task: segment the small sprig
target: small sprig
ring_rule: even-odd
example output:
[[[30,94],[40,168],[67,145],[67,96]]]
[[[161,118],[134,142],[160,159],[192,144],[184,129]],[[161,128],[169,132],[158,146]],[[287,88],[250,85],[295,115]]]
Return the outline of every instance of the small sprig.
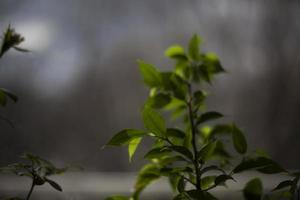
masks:
[[[149,161],[139,172],[133,193],[130,197],[122,196],[112,196],[106,200],[138,200],[142,191],[154,181],[162,177],[168,177],[172,187],[175,192],[173,200],[217,200],[211,191],[216,187],[226,185],[226,181],[235,181],[234,175],[245,171],[254,170],[267,174],[286,173],[285,169],[269,158],[261,156],[250,157],[247,155],[248,147],[243,131],[234,123],[222,124],[215,124],[215,120],[219,120],[225,116],[217,111],[205,111],[205,100],[208,94],[201,85],[211,84],[216,75],[226,72],[217,56],[213,53],[206,53],[201,50],[201,38],[195,34],[189,42],[187,49],[179,45],[173,45],[166,50],[165,55],[175,61],[174,69],[170,71],[161,71],[153,65],[139,60],[138,64],[145,84],[150,88],[150,94],[142,110],[142,117],[144,125],[144,130],[126,129],[113,136],[107,145],[114,146],[128,146],[130,159],[133,157],[134,153],[144,137],[150,137],[153,141],[153,146],[143,157]],[[258,178],[246,185],[243,196],[248,200],[255,200],[263,196],[262,184]],[[165,117],[171,114],[171,120],[176,118],[176,127],[168,128],[168,121]],[[297,184],[299,179],[295,179],[291,193],[295,193]],[[161,111],[171,112],[162,115]],[[232,147],[227,147],[230,140]],[[232,163],[238,163],[235,167]],[[170,124],[174,125],[174,121]]]
[[[18,51],[25,52],[29,52],[29,50],[18,47],[18,45],[24,41],[25,40],[23,36],[20,35],[22,34],[17,33],[13,27],[12,29],[10,25],[9,25],[6,30],[3,34],[2,45],[1,44],[0,54],[0,58],[10,49],[12,48]]]
[[[43,185],[46,183],[50,184],[53,188],[59,191],[62,191],[62,187],[57,183],[49,178],[49,176],[61,174],[67,171],[69,169],[66,167],[62,168],[58,168],[56,167],[50,162],[37,156],[30,153],[26,153],[20,158],[24,158],[24,162],[11,164],[7,166],[3,167],[0,168],[0,172],[7,172],[12,173],[18,176],[24,176],[29,177],[32,181],[32,183],[29,191],[26,197],[26,200],[29,200],[33,191],[36,185],[37,186]],[[19,199],[16,197],[12,198],[15,199]]]

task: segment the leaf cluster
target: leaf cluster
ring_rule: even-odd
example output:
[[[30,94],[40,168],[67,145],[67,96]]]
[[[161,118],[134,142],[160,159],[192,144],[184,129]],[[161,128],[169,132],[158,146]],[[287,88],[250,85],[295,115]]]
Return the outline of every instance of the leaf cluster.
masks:
[[[69,169],[67,168],[59,168],[55,167],[52,163],[48,161],[30,153],[26,153],[20,158],[24,159],[24,162],[20,163],[11,164],[7,166],[3,167],[0,168],[0,172],[6,172],[12,173],[18,176],[27,177],[31,179],[32,180],[32,184],[37,186],[42,185],[46,183],[50,184],[53,188],[59,191],[63,191],[60,185],[54,181],[49,178],[50,176],[55,175],[61,174],[67,171]]]
[[[18,45],[24,41],[25,40],[23,36],[16,32],[14,28],[10,28],[12,27],[9,25],[6,30],[3,34],[2,42],[0,52],[0,58],[10,49],[12,48],[18,51],[25,52],[29,52],[29,50],[18,47]]]
[[[226,72],[216,54],[203,52],[201,48],[201,38],[195,34],[189,42],[187,49],[179,45],[174,45],[165,50],[165,55],[176,62],[172,71],[161,71],[153,65],[140,60],[138,64],[145,84],[150,90],[148,99],[143,107],[141,115],[143,120],[144,130],[130,129],[124,129],[111,138],[107,146],[127,146],[130,160],[144,137],[150,137],[153,141],[152,147],[143,157],[149,161],[139,172],[134,188],[134,192],[130,197],[122,196],[112,196],[106,200],[138,200],[142,191],[154,181],[162,177],[168,177],[174,192],[174,200],[202,199],[206,200],[217,199],[210,191],[216,187],[225,186],[227,181],[235,181],[233,175],[250,170],[256,170],[265,174],[288,173],[280,165],[266,156],[258,155],[252,156],[247,154],[248,147],[246,139],[241,129],[235,123],[212,123],[224,117],[222,113],[215,111],[206,111],[205,101],[208,93],[201,86],[212,83],[212,81],[217,74]],[[244,191],[245,199],[252,199],[251,195],[261,193],[260,180],[256,179],[247,184]],[[177,127],[169,127],[170,121],[176,119]],[[169,116],[170,120],[166,120],[165,116]]]

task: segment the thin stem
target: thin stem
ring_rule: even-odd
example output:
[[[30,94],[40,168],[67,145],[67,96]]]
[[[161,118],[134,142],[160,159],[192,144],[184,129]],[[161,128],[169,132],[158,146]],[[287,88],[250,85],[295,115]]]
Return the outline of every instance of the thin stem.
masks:
[[[29,200],[35,186],[34,179],[34,177],[32,181],[31,187],[28,194],[26,198],[26,200]]]
[[[191,84],[188,84],[188,87],[189,99],[187,103],[188,110],[189,114],[190,123],[192,135],[192,144],[194,155],[194,161],[193,163],[195,168],[196,176],[196,188],[199,190],[201,190],[201,182],[199,169],[198,156],[198,152],[196,142],[196,132],[193,115],[192,95],[192,93]]]

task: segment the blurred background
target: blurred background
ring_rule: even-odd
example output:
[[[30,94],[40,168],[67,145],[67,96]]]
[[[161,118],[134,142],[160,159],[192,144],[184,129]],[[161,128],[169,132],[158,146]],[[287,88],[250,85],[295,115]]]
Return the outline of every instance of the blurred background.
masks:
[[[273,0],[266,1],[256,0],[201,0],[197,1],[165,0],[122,0],[62,0],[0,0],[0,30],[4,31],[9,23],[27,39],[21,46],[33,52],[27,54],[11,51],[0,60],[0,87],[8,88],[18,94],[20,101],[16,104],[12,104],[0,111],[15,123],[15,129],[1,121],[0,158],[0,165],[15,162],[24,151],[32,152],[48,159],[59,165],[76,164],[84,167],[87,172],[134,172],[141,166],[145,145],[140,146],[140,152],[132,163],[128,163],[127,148],[110,148],[101,150],[102,146],[118,131],[125,128],[143,128],[140,118],[140,109],[148,93],[147,88],[143,86],[136,62],[138,58],[154,64],[163,70],[171,68],[172,62],[163,56],[163,52],[170,45],[176,43],[185,45],[194,33],[198,33],[204,40],[203,50],[216,52],[229,73],[218,76],[210,90],[208,106],[224,113],[227,121],[235,121],[245,132],[252,149],[259,148],[265,149],[272,157],[284,166],[292,169],[299,168],[300,134],[299,130],[300,116],[300,0],[281,1]]]

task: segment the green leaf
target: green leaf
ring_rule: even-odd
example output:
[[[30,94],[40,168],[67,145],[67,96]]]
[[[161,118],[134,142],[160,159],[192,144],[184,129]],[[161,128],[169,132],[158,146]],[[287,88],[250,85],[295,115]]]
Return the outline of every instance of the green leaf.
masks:
[[[221,113],[212,111],[211,112],[207,112],[202,114],[197,120],[196,124],[198,125],[200,124],[208,121],[217,119],[223,117],[223,115]]]
[[[270,158],[270,157],[265,150],[261,149],[256,149],[255,152],[254,152],[257,157],[263,157]]]
[[[179,181],[182,177],[180,175],[176,174],[170,174],[168,177],[168,178],[170,185],[171,186],[173,191],[176,192],[177,190],[177,186],[179,182]]]
[[[175,74],[176,74],[185,80],[189,80],[192,74],[192,69],[188,60],[188,57],[186,56],[178,57],[177,60],[175,67],[175,72],[174,70]]]
[[[144,166],[140,171],[137,178],[135,185],[135,190],[133,196],[134,199],[138,199],[140,194],[144,188],[157,179],[160,178],[160,169],[154,164],[146,164],[148,165],[144,165]]]
[[[193,97],[193,102],[196,107],[201,106],[199,105],[203,104],[204,101],[207,95],[207,94],[206,92],[202,90],[197,90],[199,91],[194,92]]]
[[[7,166],[1,167],[0,168],[0,172],[3,173],[13,173],[18,175],[19,171],[19,170],[23,170],[24,168],[24,164],[18,163],[14,164],[11,164]]]
[[[184,191],[185,189],[186,184],[184,179],[185,178],[181,177],[178,182],[177,189],[178,192],[180,193]]]
[[[235,167],[233,171],[235,173],[239,173],[248,170],[256,170],[264,173],[268,172],[270,174],[276,173],[285,172],[285,170],[275,162],[272,160],[268,158],[264,157],[257,157],[259,158],[255,158],[245,159],[239,164]],[[271,169],[268,171],[264,171],[264,169]]]
[[[171,137],[183,139],[185,138],[185,133],[179,129],[175,128],[168,128],[166,132],[167,137]]]
[[[10,24],[4,33],[3,36],[3,38],[0,51],[0,58],[2,57],[5,52],[6,52],[11,48],[17,48],[15,47],[24,41],[24,37],[23,37],[18,33],[16,33],[14,29],[10,27]]]
[[[217,141],[213,141],[211,142],[210,142],[206,145],[200,150],[198,155],[199,157],[199,159],[203,160],[201,161],[205,161],[209,159],[210,159],[214,152],[216,147]]]
[[[55,189],[62,192],[63,191],[60,185],[58,184],[54,181],[47,178],[45,178],[45,181],[48,183]]]
[[[210,83],[214,75],[218,73],[225,72],[225,71],[220,62],[217,56],[213,53],[209,53],[201,55],[202,59],[202,64],[198,66],[198,68],[200,75],[206,82]]]
[[[232,127],[232,138],[234,146],[236,151],[241,154],[245,154],[247,151],[247,144],[246,139],[241,130],[236,127],[234,124]]]
[[[171,91],[173,87],[173,84],[171,78],[173,74],[172,72],[161,72],[160,74],[162,81],[162,88],[166,91]]]
[[[150,87],[160,87],[162,83],[162,78],[160,73],[153,65],[149,64],[146,63],[140,60],[139,59],[138,63],[140,70],[141,73],[143,77],[145,84],[149,86]]]
[[[225,72],[224,68],[222,67],[218,57],[215,53],[208,53],[204,55],[203,60],[205,66],[208,70],[210,73],[214,73],[214,74],[216,73]]]
[[[200,133],[204,140],[204,142],[207,141],[209,141],[212,130],[212,129],[211,127],[206,125],[207,126],[202,126],[200,129]]]
[[[172,92],[175,98],[182,100],[185,100],[185,98],[187,91],[187,87],[185,82],[182,77],[181,78],[178,74],[171,72],[163,72],[161,73],[162,81],[162,88],[163,88],[165,92]]]
[[[187,58],[185,54],[184,48],[182,46],[178,45],[174,45],[170,47],[165,51],[165,56],[170,58],[182,60],[187,60]]]
[[[201,181],[201,188],[202,190],[206,190],[213,186],[216,178],[216,176],[206,176],[202,178]]]
[[[200,58],[200,54],[199,45],[201,44],[201,40],[199,36],[195,34],[191,39],[189,42],[188,50],[190,58],[193,60],[198,61]]]
[[[166,156],[162,157],[159,161],[160,166],[165,166],[170,165],[175,162],[191,163],[192,162],[188,160],[184,157],[180,155],[176,155],[174,156]]]
[[[201,170],[200,173],[201,175],[209,171],[219,171],[225,174],[225,171],[221,168],[215,165],[211,165],[211,166],[206,167]]]
[[[183,115],[186,110],[186,107],[185,102],[174,97],[173,97],[171,101],[165,108],[166,110],[171,111],[171,119],[174,120],[181,116],[182,115]]]
[[[159,147],[151,149],[151,150],[143,157],[147,159],[160,158],[164,156],[169,154],[172,151],[168,149],[164,146],[163,147]]]
[[[168,148],[174,151],[183,155],[188,158],[188,159],[193,160],[193,155],[189,149],[183,146],[182,146],[172,145],[174,146],[169,146]]]
[[[276,163],[274,161],[274,164],[265,166],[265,167],[258,168],[257,171],[258,171],[265,174],[274,174],[284,172],[286,172],[283,168]]]
[[[118,195],[116,196],[112,196],[105,199],[106,200],[129,200],[129,198],[125,196],[122,196]]]
[[[40,164],[40,159],[41,161],[40,157],[31,153],[25,152],[27,153],[24,153],[21,157],[21,158],[31,161],[36,164]]]
[[[171,91],[172,91],[175,97],[181,100],[185,100],[187,93],[187,87],[184,81],[181,77],[174,73],[173,73],[170,78],[171,84],[172,88],[171,86]]]
[[[273,191],[280,190],[287,187],[291,186],[293,183],[294,182],[290,180],[286,180],[281,182],[271,191]]]
[[[141,130],[129,129],[125,129],[115,135],[107,144],[108,145],[112,146],[116,146],[127,145],[131,140],[142,137],[142,136],[146,135],[146,132]]]
[[[167,110],[173,110],[184,107],[185,109],[186,107],[186,106],[185,102],[177,98],[173,97],[172,96],[171,102],[164,108]]]
[[[166,129],[165,122],[162,116],[157,112],[152,109],[148,106],[145,106],[142,112],[142,115],[145,128],[150,131],[155,135],[160,136],[165,135]]]
[[[214,126],[210,134],[211,137],[217,135],[222,135],[231,134],[233,129],[231,124],[219,124],[215,126]]]
[[[150,97],[149,98],[147,104],[148,105],[152,107],[153,108],[161,109],[162,108],[169,104],[171,102],[171,98],[170,94],[160,93],[154,95]]]
[[[137,148],[140,143],[142,138],[136,138],[130,141],[128,147],[129,161],[131,161],[134,154]]]
[[[180,107],[178,107],[178,108],[172,111],[171,116],[171,120],[175,121],[177,119],[184,116],[184,115],[186,111],[186,107],[184,106]]]
[[[30,50],[18,47],[12,47],[17,51],[18,51],[26,53],[30,52]]]
[[[221,160],[232,158],[232,157],[227,150],[226,150],[224,145],[222,141],[218,140],[216,146],[214,153],[214,156],[218,156]]]
[[[246,200],[261,200],[263,189],[262,183],[260,179],[258,178],[254,178],[248,182],[243,190],[243,194]]]
[[[42,185],[46,182],[45,178],[38,175],[37,174],[34,178],[34,184],[37,185]]]
[[[234,180],[232,176],[224,174],[217,176],[215,180],[215,185],[219,185],[223,184],[228,180]]]

